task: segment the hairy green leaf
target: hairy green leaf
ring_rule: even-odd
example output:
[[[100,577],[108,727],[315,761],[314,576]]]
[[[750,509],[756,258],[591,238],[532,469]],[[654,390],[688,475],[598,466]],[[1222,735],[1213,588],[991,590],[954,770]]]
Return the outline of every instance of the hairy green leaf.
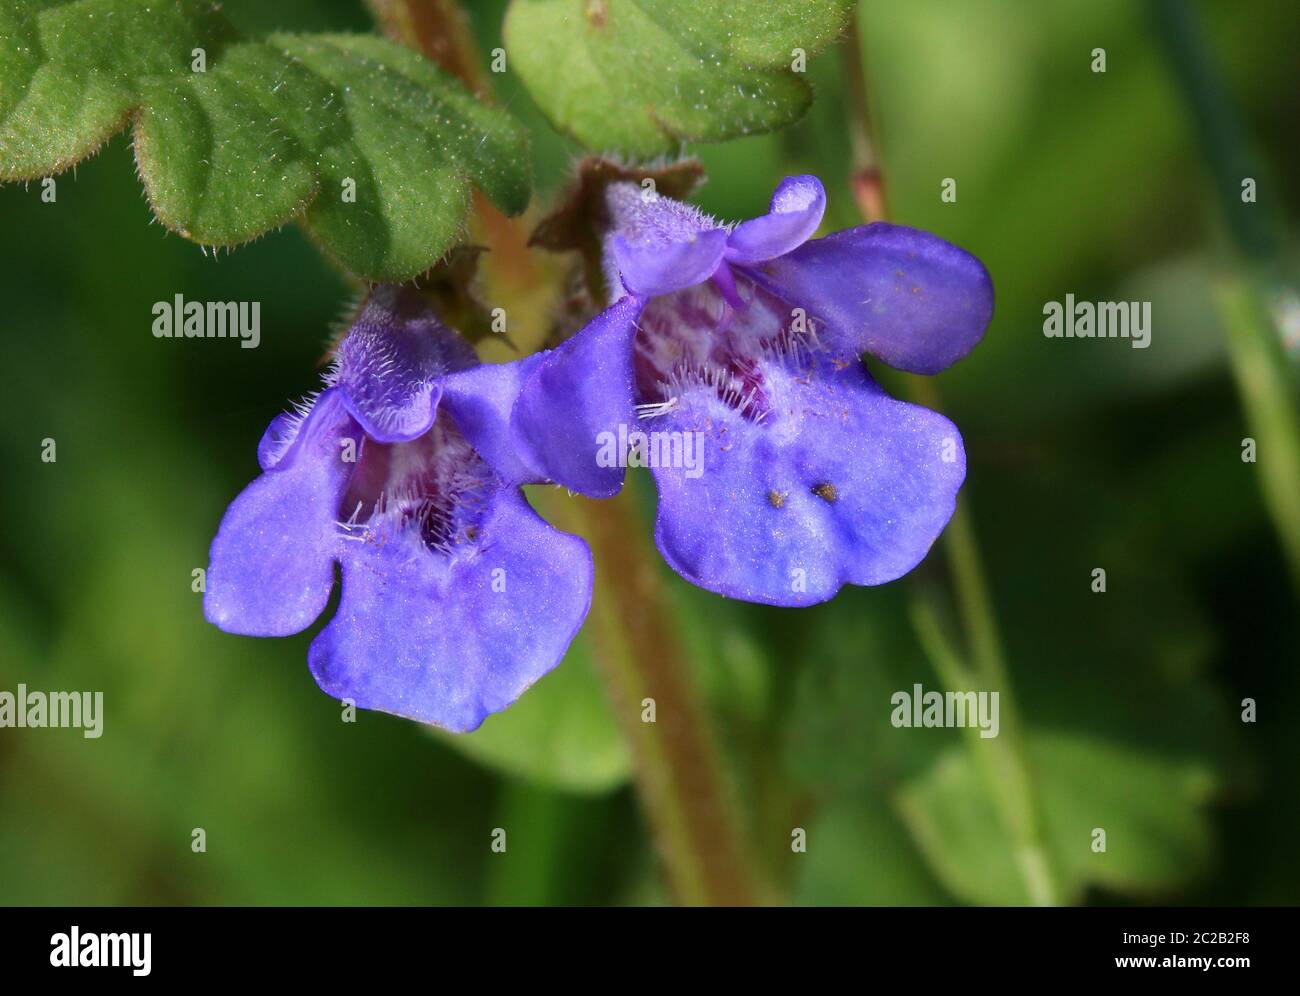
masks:
[[[800,117],[811,101],[811,89],[800,74],[803,60],[839,36],[852,5],[851,0],[730,0],[725,4],[704,4],[694,0],[513,0],[506,17],[505,38],[510,58],[541,108],[557,126],[593,149],[648,157],[670,152],[691,141],[717,141],[778,128]]]
[[[0,12],[0,35],[17,41],[0,49],[0,179],[30,179],[60,172],[84,158],[120,129],[132,123],[138,168],[155,214],[168,227],[201,244],[234,246],[298,218],[329,255],[355,274],[373,280],[406,280],[428,268],[454,243],[464,226],[473,183],[510,214],[523,210],[528,198],[529,176],[524,132],[508,114],[480,103],[432,63],[393,42],[367,35],[272,35],[261,41],[241,40],[212,3],[199,0],[25,0]]]

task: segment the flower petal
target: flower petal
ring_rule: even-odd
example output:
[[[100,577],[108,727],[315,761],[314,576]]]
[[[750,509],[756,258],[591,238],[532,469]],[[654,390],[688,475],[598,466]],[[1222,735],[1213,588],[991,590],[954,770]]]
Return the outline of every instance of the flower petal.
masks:
[[[648,297],[658,296],[689,287],[709,279],[723,261],[727,243],[727,233],[720,228],[700,233],[686,241],[655,245],[634,245],[616,232],[609,239],[609,249],[623,288],[627,293]]]
[[[606,240],[606,268],[611,297],[616,298],[626,293],[649,297],[684,288],[708,279],[723,260],[728,232],[692,205],[645,190],[631,183],[616,183],[608,188],[606,196],[611,228]]]
[[[759,262],[787,254],[810,239],[821,222],[826,206],[825,190],[819,179],[811,175],[786,177],[777,188],[772,198],[769,214],[739,224],[729,235],[726,256],[729,261],[742,264]]]
[[[868,352],[899,369],[933,375],[967,355],[982,336],[992,316],[994,296],[989,273],[975,256],[929,233],[907,227],[878,223],[842,231],[804,244],[788,254],[754,267],[750,272],[769,289],[826,326],[817,330],[820,343],[843,360]]]
[[[545,478],[523,462],[516,450],[514,437],[510,430],[511,412],[525,382],[544,360],[543,354],[534,354],[523,359],[502,364],[484,364],[449,375],[443,383],[441,407],[450,412],[460,430],[478,453],[502,479],[513,485],[542,482]]]
[[[471,366],[479,362],[471,345],[440,322],[423,297],[410,288],[382,284],[375,288],[337,349],[334,383],[343,391],[348,410],[372,439],[384,443],[409,441],[423,434],[432,423],[440,391],[439,380],[451,371]]]
[[[312,400],[303,411],[298,409],[277,415],[269,424],[259,442],[257,449],[257,459],[260,467],[265,471],[273,470],[289,452],[297,438],[300,428],[314,405]]]
[[[348,544],[342,552],[343,581],[339,612],[309,647],[309,665],[320,687],[328,694],[353,701],[359,707],[384,711],[459,732],[473,730],[489,714],[507,708],[531,684],[559,663],[589,609],[593,578],[591,555],[583,540],[551,528],[538,517],[515,488],[501,490],[482,523],[481,548],[462,560],[432,552],[411,532],[383,544]]]
[[[517,451],[535,474],[592,497],[609,497],[620,490],[625,470],[619,467],[599,467],[597,436],[635,420],[634,378],[632,344],[643,302],[636,297],[624,297],[592,320],[586,327],[558,348],[546,354],[526,382],[511,415],[511,425]]]
[[[213,541],[205,584],[204,611],[207,620],[227,632],[257,636],[282,636],[302,631],[323,612],[333,584],[338,509],[354,465],[344,460],[343,440],[352,438],[357,452],[364,443],[360,429],[347,413],[338,392],[326,391],[318,400],[288,451],[275,466],[252,482],[229,506]]]
[[[898,578],[919,563],[952,514],[966,465],[960,437],[954,425],[937,413],[889,398],[871,379],[859,361],[843,367],[821,358],[810,367],[795,369],[770,361],[763,368],[770,409],[761,421],[749,420],[704,391],[683,399],[677,410],[653,422],[656,430],[703,433],[703,466],[657,467],[653,471],[660,492],[655,541],[669,565],[692,583],[727,596],[776,605],[806,605],[830,599],[843,584],[874,585]]]

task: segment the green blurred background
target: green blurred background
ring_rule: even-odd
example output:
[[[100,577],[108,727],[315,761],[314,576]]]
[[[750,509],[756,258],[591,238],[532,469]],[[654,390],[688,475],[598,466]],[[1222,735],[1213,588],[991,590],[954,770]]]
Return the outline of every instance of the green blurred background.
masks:
[[[354,292],[292,227],[215,258],[152,222],[123,135],[58,182],[56,203],[42,203],[40,184],[0,187],[4,418],[0,420],[0,687],[104,691],[104,736],[91,741],[70,730],[0,730],[0,902],[8,904],[633,903],[669,901],[587,638],[515,707],[459,741],[377,713],[347,725],[305,668],[310,636],[262,641],[224,635],[204,623],[191,583],[226,504],[256,472],[255,445],[268,419],[315,384],[323,346]],[[860,15],[892,215],[970,248],[993,272],[999,305],[985,343],[937,384],[968,445],[970,504],[1017,693],[1036,797],[1061,898],[1077,902],[1294,903],[1300,896],[1297,760],[1300,748],[1296,594],[1240,440],[1248,434],[1211,292],[1234,265],[1201,146],[1147,6],[1127,0],[875,0]],[[782,899],[800,903],[1016,903],[1027,897],[972,749],[955,731],[892,729],[888,696],[917,682],[942,688],[910,621],[909,604],[924,598],[948,627],[945,565],[939,547],[909,580],[880,589],[847,589],[831,604],[800,612],[728,603],[665,575],[755,856]],[[1194,4],[1260,162],[1258,212],[1280,230],[1294,231],[1300,170],[1299,7],[1291,0]],[[818,99],[807,119],[784,133],[694,149],[710,172],[699,203],[728,219],[760,214],[777,179],[788,172],[817,171],[830,190],[829,229],[858,223],[850,193],[841,46],[811,63]],[[1153,345],[1044,339],[1041,307],[1071,292],[1081,299],[1152,301]],[[192,300],[261,300],[262,346],[151,336],[151,305],[179,293]],[[226,1],[227,14],[245,29],[369,29],[361,3]],[[510,74],[496,79],[499,99],[532,126],[540,206],[567,178],[575,150],[543,124]],[[503,3],[469,3],[485,51],[497,43]],[[1294,276],[1295,241],[1284,241],[1274,263]],[[488,848],[496,826],[510,828],[506,854]],[[942,178],[958,179],[957,203],[940,203]],[[1259,722],[1240,722],[1242,698],[1257,699]],[[1108,852],[1091,852],[1091,828],[1107,828]],[[790,851],[794,826],[808,830],[807,854]],[[1090,72],[1091,50],[1107,48],[1107,73]],[[1108,570],[1108,592],[1091,592],[1092,568]],[[43,438],[57,440],[57,463],[40,462]],[[191,852],[193,828],[206,830],[207,852]]]

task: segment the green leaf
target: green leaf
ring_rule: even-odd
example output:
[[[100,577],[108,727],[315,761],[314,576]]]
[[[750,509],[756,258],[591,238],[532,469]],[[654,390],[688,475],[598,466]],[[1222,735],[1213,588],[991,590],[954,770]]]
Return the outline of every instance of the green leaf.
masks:
[[[1170,589],[1131,608],[1149,618],[1158,600],[1160,625],[1149,622],[1141,644],[1108,659],[1094,657],[1078,668],[1063,649],[1055,649],[1015,676],[1025,729],[1025,754],[1051,873],[1062,901],[1080,901],[1090,886],[1136,896],[1164,896],[1192,884],[1209,869],[1215,856],[1208,804],[1246,769],[1234,745],[1231,712],[1195,670],[1170,666],[1182,657],[1188,609]],[[842,594],[836,603],[810,612],[808,634],[796,641],[802,664],[786,751],[790,768],[823,799],[834,839],[847,848],[848,826],[862,826],[859,861],[874,862],[879,846],[893,865],[902,862],[888,816],[871,810],[886,804],[939,884],[954,898],[976,904],[1026,904],[1026,868],[997,806],[981,751],[994,751],[1002,741],[962,735],[970,730],[893,728],[891,696],[898,690],[950,690],[927,665],[907,632],[903,590]],[[847,901],[857,886],[845,880],[835,890],[814,880],[809,901]],[[1064,624],[1063,612],[1044,621],[1040,645],[1051,645],[1050,629]],[[1106,851],[1093,852],[1093,830],[1106,831]],[[860,902],[893,902],[862,887]],[[1102,610],[1117,616],[1130,610],[1116,602]]]
[[[537,682],[507,710],[489,717],[476,732],[456,735],[434,730],[435,735],[475,760],[489,766],[549,787],[584,793],[606,792],[624,784],[630,776],[630,757],[603,688],[596,675],[587,638],[581,633],[560,665]]]
[[[672,152],[689,141],[718,141],[781,127],[800,117],[812,100],[811,88],[793,67],[796,48],[810,56],[839,36],[852,5],[851,0],[730,0],[725,4],[704,4],[694,0],[512,0],[503,29],[509,57],[536,101],[554,124],[590,148],[647,157]]]
[[[808,829],[808,851],[796,858],[798,869],[793,896],[797,904],[813,906],[950,906],[953,898],[941,888],[887,800],[871,792],[828,807]]]
[[[297,218],[327,253],[352,273],[371,280],[406,280],[429,268],[459,238],[469,208],[471,182],[508,213],[521,212],[528,199],[529,173],[524,132],[508,114],[480,103],[432,63],[393,42],[367,35],[272,35],[262,41],[241,40],[212,3],[192,0],[147,3],[142,0],[25,1],[0,13],[0,34],[18,40],[0,51],[0,179],[28,179],[59,173],[87,156],[132,122],[137,163],[153,212],[168,228],[205,245],[237,245]],[[201,48],[204,71],[193,69]]]
[[[1070,732],[1044,731],[1030,734],[1028,754],[1039,789],[1048,850],[1065,896],[1076,900],[1090,883],[1133,895],[1157,896],[1189,883],[1204,872],[1212,857],[1213,844],[1204,808],[1221,777],[1204,759],[1165,757],[1128,745]],[[921,778],[903,788],[896,801],[900,812],[939,878],[958,896],[972,903],[1022,905],[1029,902],[1015,856],[1008,847],[985,780],[971,750],[954,746]],[[1104,831],[1105,851],[1093,850],[1095,831]]]

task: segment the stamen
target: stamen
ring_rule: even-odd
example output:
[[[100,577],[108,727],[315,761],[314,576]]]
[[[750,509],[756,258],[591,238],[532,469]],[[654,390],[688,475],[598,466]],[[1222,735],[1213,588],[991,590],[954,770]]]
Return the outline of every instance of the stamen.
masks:
[[[636,372],[640,417],[655,417],[688,402],[687,392],[705,388],[745,418],[754,422],[765,420],[771,410],[769,374],[776,366],[801,371],[811,368],[811,359],[818,348],[814,321],[800,313],[798,322],[790,318],[790,306],[765,292],[742,274],[723,264],[708,282],[652,301],[641,317],[635,342]]]
[[[743,300],[738,291],[733,272],[728,264],[723,260],[710,278],[725,301],[729,306],[737,311],[743,311],[747,306],[747,302]],[[724,312],[724,320],[729,321],[729,317]]]
[[[669,413],[677,408],[680,400],[679,396],[671,396],[666,401],[660,402],[641,403],[635,406],[638,419],[644,419],[658,417]]]
[[[480,535],[479,524],[486,511],[495,480],[490,469],[449,419],[442,416],[424,436],[412,442],[385,445],[370,443],[365,449],[342,508],[354,505],[353,515],[340,525],[343,538],[383,544],[401,534],[414,535],[428,550],[452,557],[474,545]]]

